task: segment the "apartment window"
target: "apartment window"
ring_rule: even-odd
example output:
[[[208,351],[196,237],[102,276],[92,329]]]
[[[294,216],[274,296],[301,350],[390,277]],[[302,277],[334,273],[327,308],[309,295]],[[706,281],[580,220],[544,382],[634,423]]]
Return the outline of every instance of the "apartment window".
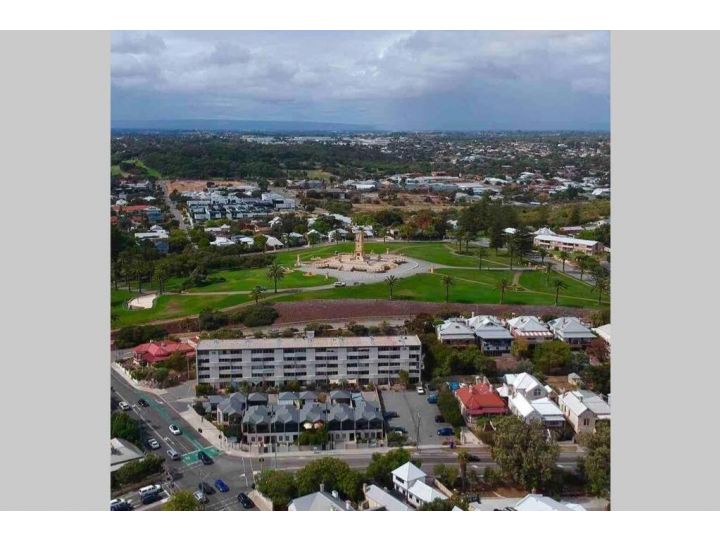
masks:
[[[583,419],[583,424],[584,426],[588,426],[589,424],[589,420],[590,419],[587,418]]]

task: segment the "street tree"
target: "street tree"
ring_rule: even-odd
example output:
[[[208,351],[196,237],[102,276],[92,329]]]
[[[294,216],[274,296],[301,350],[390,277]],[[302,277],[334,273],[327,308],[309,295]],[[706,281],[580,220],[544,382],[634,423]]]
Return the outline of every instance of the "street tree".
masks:
[[[564,274],[565,270],[565,264],[566,262],[569,258],[569,254],[565,252],[561,252],[559,256],[562,262],[562,271]]]
[[[541,422],[527,423],[515,416],[497,418],[491,453],[491,457],[497,464],[503,477],[527,490],[540,489],[551,479],[559,451],[557,443],[547,439],[544,427]]]
[[[604,278],[598,278],[593,288],[595,290],[598,292],[598,304],[601,304],[602,298],[603,293],[609,291],[609,279],[602,277]]]
[[[579,436],[579,443],[583,446],[587,448],[587,455],[579,464],[579,468],[587,480],[587,486],[589,491],[594,495],[600,497],[610,497],[610,463],[611,459],[610,444],[610,425],[606,422],[599,422],[594,433],[587,433]]]
[[[195,511],[200,509],[200,505],[193,495],[192,491],[186,490],[179,490],[172,494],[162,508],[165,511]]]

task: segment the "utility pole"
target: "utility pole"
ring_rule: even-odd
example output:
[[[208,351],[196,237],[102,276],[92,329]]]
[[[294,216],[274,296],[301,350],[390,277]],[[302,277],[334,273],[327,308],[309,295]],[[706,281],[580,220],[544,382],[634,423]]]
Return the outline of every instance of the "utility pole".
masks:
[[[419,411],[417,414],[416,436],[416,443],[417,451],[419,454],[420,450],[420,426],[421,416]]]

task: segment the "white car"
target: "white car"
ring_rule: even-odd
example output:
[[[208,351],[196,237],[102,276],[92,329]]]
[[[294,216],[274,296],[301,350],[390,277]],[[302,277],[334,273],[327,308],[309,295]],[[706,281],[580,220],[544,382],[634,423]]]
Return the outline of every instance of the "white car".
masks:
[[[424,390],[423,386],[419,385],[416,389],[418,394],[422,395],[425,394],[425,390]]]
[[[169,427],[169,431],[174,435],[180,435],[181,433],[181,429],[177,426],[173,424],[172,423]]]
[[[118,406],[121,410],[126,411],[131,410],[131,405],[128,403],[124,401],[121,401],[118,405]]]
[[[334,283],[334,287],[345,287],[347,283],[340,281]]]

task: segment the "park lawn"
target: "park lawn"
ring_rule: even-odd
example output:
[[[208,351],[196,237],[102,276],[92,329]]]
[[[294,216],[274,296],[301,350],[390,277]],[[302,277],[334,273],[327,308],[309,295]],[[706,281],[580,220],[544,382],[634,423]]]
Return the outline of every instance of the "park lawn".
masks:
[[[190,289],[189,292],[215,292],[248,291],[259,285],[270,290],[274,290],[274,282],[267,277],[267,268],[260,268],[256,269],[230,270],[214,272],[208,276],[211,282],[207,285]],[[335,282],[335,278],[327,278],[321,275],[307,275],[299,271],[293,271],[286,274],[284,278],[278,281],[278,288],[301,288],[331,284]]]
[[[520,285],[525,288],[530,290],[547,292],[554,296],[556,290],[551,286],[554,280],[559,279],[568,287],[560,290],[560,298],[569,297],[585,298],[597,304],[597,291],[593,290],[591,285],[554,271],[549,275],[549,285],[547,273],[541,270],[536,272],[524,272],[521,276],[520,281]],[[607,303],[607,293],[603,294],[603,303]]]
[[[310,262],[312,258],[316,257],[323,258],[333,256],[336,252],[347,253],[354,251],[354,242],[346,242],[348,241],[334,244],[326,244],[319,246],[311,246],[306,248],[289,251],[284,251],[276,253],[276,262],[288,268],[293,268],[296,263],[298,254],[302,262]]]
[[[197,314],[204,309],[222,309],[249,302],[249,296],[241,294],[233,295],[164,295],[157,299],[153,307],[146,310],[130,310],[125,307],[125,302],[138,294],[130,292],[127,296],[127,291],[113,291],[111,298],[111,313],[117,316],[116,320],[112,322],[112,328],[119,328],[139,324],[143,324],[159,320],[179,318]]]
[[[475,272],[484,282],[469,280],[470,274],[454,274],[466,271],[462,269],[442,269],[433,274],[419,274],[399,280],[394,288],[393,298],[399,300],[438,302],[445,302],[445,287],[442,281],[442,274],[446,273],[456,278],[450,289],[448,301],[459,303],[482,303],[495,304],[500,302],[500,293],[494,285],[487,285],[493,280],[505,279],[511,272],[478,272],[471,270],[467,272]],[[389,299],[388,288],[384,282],[368,284],[323,290],[306,291],[275,297],[276,302],[287,302],[318,299]],[[554,292],[528,291],[506,291],[504,299],[505,304],[534,305],[554,305]],[[576,307],[594,307],[597,301],[591,299],[560,298],[560,305]]]

